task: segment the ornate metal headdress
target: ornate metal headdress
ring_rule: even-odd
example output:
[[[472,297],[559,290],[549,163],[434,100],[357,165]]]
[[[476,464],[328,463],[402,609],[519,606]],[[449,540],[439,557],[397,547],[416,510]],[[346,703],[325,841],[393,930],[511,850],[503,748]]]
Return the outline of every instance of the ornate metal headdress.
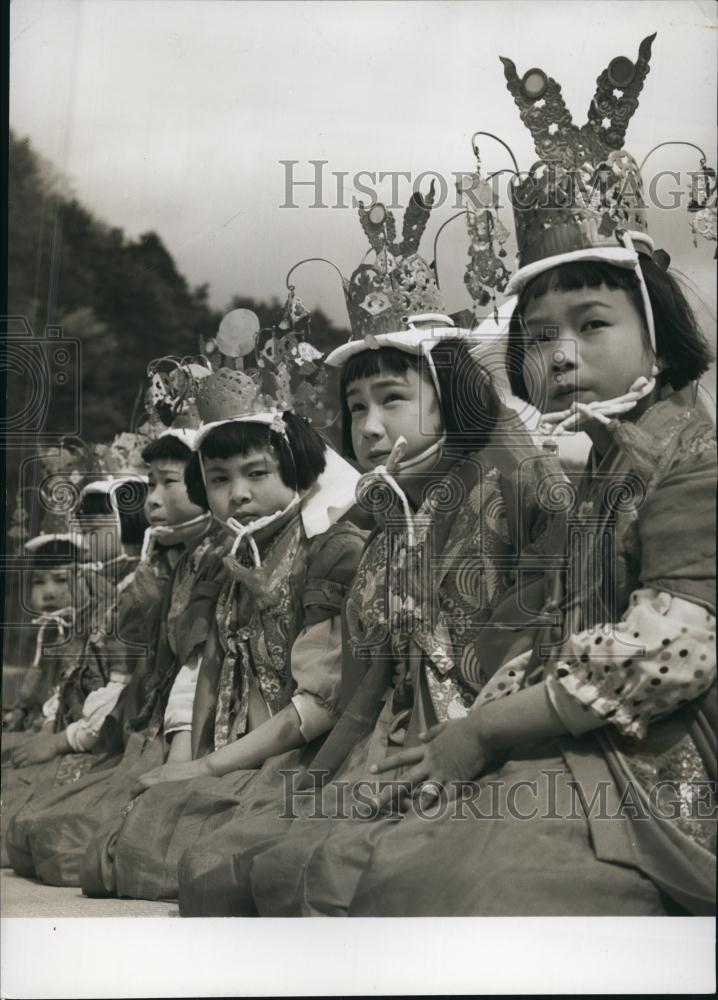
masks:
[[[519,78],[512,60],[501,57],[509,89],[532,136],[539,159],[523,180],[517,180],[511,187],[521,267],[562,253],[601,246],[621,246],[616,236],[617,228],[630,230],[637,237],[647,232],[641,175],[635,159],[622,148],[627,127],[638,106],[638,99],[648,71],[653,35],[642,40],[636,63],[622,56],[613,59],[597,80],[597,87],[589,109],[587,122],[579,128],[574,125],[557,82],[535,67]]]
[[[393,214],[378,202],[367,209],[361,202],[359,206],[359,219],[374,255],[373,262],[360,264],[348,280],[343,282],[353,338],[367,337],[407,329],[409,315],[426,313],[444,313],[445,309],[433,267],[418,253],[419,244],[429,219],[434,200],[434,181],[425,199],[418,192],[414,193],[404,214],[401,243],[396,240],[396,224]]]
[[[319,362],[322,356],[307,339],[309,315],[291,292],[278,326],[261,330],[257,315],[248,309],[233,310],[223,318],[216,339],[202,344],[214,370],[197,384],[196,402],[203,437],[209,426],[231,420],[253,420],[269,424],[281,434],[284,430],[282,415],[286,410],[320,423],[325,406],[321,394],[327,378]]]
[[[584,126],[575,126],[557,83],[536,66],[519,77],[513,61],[501,56],[507,85],[532,136],[539,158],[526,174],[520,174],[516,160],[509,148],[515,171],[509,189],[515,223],[518,271],[511,277],[502,259],[506,232],[498,217],[498,190],[487,182],[505,170],[482,179],[476,136],[486,135],[508,148],[501,138],[486,132],[476,132],[472,141],[478,167],[465,194],[472,243],[465,281],[474,300],[483,306],[499,292],[516,293],[535,275],[562,261],[601,258],[639,271],[638,253],[651,254],[660,265],[667,268],[670,259],[664,251],[656,251],[648,234],[641,167],[622,146],[648,72],[654,34],[642,40],[636,61],[618,55],[599,76]],[[716,178],[702,151],[692,143],[671,142],[658,145],[691,145],[701,154],[700,171],[693,176],[689,206],[693,233],[715,240]],[[653,340],[653,321],[643,284],[649,330]]]
[[[341,367],[351,355],[363,350],[391,346],[412,353],[422,353],[428,357],[432,346],[441,338],[466,336],[466,331],[456,327],[446,312],[434,264],[430,264],[417,251],[435,199],[433,181],[427,196],[414,192],[404,215],[401,243],[396,240],[396,220],[383,204],[377,202],[367,209],[363,203],[359,203],[359,220],[370,244],[373,261],[363,261],[347,280],[335,264],[325,258],[314,257],[301,260],[291,268],[286,279],[290,299],[298,303],[290,278],[297,268],[310,262],[323,262],[334,268],[341,280],[351,327],[351,340],[329,353],[326,362],[333,367]]]
[[[505,267],[495,260],[492,241],[496,236],[496,195],[483,198],[475,217],[481,222],[465,278],[472,296],[486,299],[498,291],[514,292],[553,260],[570,254],[574,260],[601,252],[623,266],[635,266],[638,251],[654,255],[653,243],[648,234],[641,171],[637,162],[623,147],[627,127],[638,106],[638,99],[648,73],[654,34],[641,41],[636,62],[624,56],[615,57],[598,78],[585,125],[575,126],[558,83],[539,68],[531,68],[520,77],[512,60],[500,56],[509,90],[533,139],[539,159],[522,176],[511,153],[516,172],[509,187],[515,223],[519,271],[510,279]],[[692,230],[715,240],[715,172],[708,168],[701,150],[701,170],[688,211],[693,214]]]

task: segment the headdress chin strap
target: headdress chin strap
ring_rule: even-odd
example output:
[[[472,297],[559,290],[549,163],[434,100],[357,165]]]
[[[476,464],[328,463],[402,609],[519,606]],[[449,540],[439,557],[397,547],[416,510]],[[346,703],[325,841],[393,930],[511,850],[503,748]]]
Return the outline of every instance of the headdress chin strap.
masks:
[[[149,526],[144,533],[140,557],[141,562],[149,562],[157,542],[169,545],[179,544],[194,539],[208,529],[213,516],[207,511],[186,521],[173,525],[162,525]]]
[[[654,316],[647,287],[640,263],[640,259],[630,234],[627,230],[617,230],[616,235],[624,247],[636,255],[637,260],[636,267],[636,274],[639,282],[644,308],[646,323],[653,353],[657,357]]]
[[[415,546],[415,536],[412,511],[406,494],[394,477],[383,464],[366,473],[367,478],[378,476],[392,489],[401,503],[407,526],[407,540],[410,547]],[[397,464],[396,471],[400,473],[411,470],[434,455],[439,457],[446,441],[445,433],[441,438],[418,455]]]
[[[40,662],[46,629],[51,625],[55,625],[61,638],[64,638],[67,632],[74,622],[75,610],[71,605],[54,612],[44,613],[32,620],[32,624],[39,626],[36,642],[35,653],[32,666],[37,667]]]
[[[445,434],[442,434],[441,438],[435,442],[413,458],[402,461],[397,465],[397,471],[402,472],[410,470],[420,464],[424,462],[435,454],[439,454],[442,450],[446,442],[447,438]]]
[[[243,524],[232,517],[223,522],[236,536],[230,550],[230,555],[235,556],[238,549],[243,540],[247,538],[256,568],[261,566],[261,559],[256,542],[252,536],[256,532],[274,523],[300,504],[302,498],[296,491],[293,497],[284,508],[270,515],[263,516],[247,524]]]

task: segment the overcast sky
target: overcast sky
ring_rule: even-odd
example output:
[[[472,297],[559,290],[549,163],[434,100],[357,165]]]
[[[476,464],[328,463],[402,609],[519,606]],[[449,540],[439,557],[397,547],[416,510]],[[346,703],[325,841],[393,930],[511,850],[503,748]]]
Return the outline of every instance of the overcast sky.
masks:
[[[522,2],[212,2],[208,0],[13,0],[11,58],[11,125],[66,175],[78,197],[101,218],[133,235],[156,229],[191,283],[209,282],[212,303],[221,308],[234,291],[265,298],[283,293],[285,271],[301,257],[328,255],[348,276],[367,248],[354,210],[311,207],[311,189],[297,188],[295,209],[280,208],[285,199],[285,160],[298,160],[297,178],[313,176],[308,160],[325,160],[325,203],[336,204],[335,172],[346,171],[344,201],[351,201],[357,171],[439,171],[443,176],[473,167],[469,138],[477,128],[499,133],[513,148],[523,170],[534,161],[532,144],[505,85],[499,54],[515,59],[519,73],[538,65],[557,79],[576,123],[582,125],[599,74],[617,54],[636,59],[640,39],[657,30],[650,72],[625,145],[639,160],[656,142],[686,138],[704,147],[712,161],[715,147],[716,5],[708,0]],[[652,213],[652,234],[715,303],[713,245],[692,246],[685,210]],[[445,230],[438,253],[442,284],[450,311],[471,305],[462,283],[467,246],[462,221]],[[297,275],[298,292],[309,306],[319,303],[339,322],[347,322],[341,291],[332,271],[318,265]],[[656,153],[649,166],[656,169],[696,169],[696,155],[673,147]],[[501,147],[483,147],[489,170],[509,165]],[[452,212],[451,200],[435,212],[429,226],[430,239]],[[386,200],[392,195],[388,178],[378,192]],[[402,179],[398,194],[404,203],[410,191]]]

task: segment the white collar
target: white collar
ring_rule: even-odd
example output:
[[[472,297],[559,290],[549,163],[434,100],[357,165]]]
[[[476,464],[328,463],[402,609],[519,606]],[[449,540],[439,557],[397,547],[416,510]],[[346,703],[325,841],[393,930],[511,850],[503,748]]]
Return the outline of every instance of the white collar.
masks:
[[[356,503],[356,487],[361,477],[359,472],[327,444],[325,451],[326,467],[313,485],[303,496],[300,508],[300,512],[306,536],[312,538],[325,532],[345,514]]]

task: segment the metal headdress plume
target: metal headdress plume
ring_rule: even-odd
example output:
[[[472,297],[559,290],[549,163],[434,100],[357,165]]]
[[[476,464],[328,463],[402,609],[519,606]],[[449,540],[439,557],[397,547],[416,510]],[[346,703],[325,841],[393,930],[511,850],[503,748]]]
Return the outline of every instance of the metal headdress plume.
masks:
[[[325,361],[332,367],[342,367],[354,353],[390,345],[406,352],[426,355],[431,369],[430,350],[440,338],[465,336],[467,332],[458,329],[446,313],[434,265],[427,262],[417,251],[435,199],[433,181],[427,196],[414,192],[404,215],[401,242],[396,240],[396,220],[383,204],[377,202],[368,208],[359,203],[359,220],[370,244],[371,262],[362,261],[348,280],[329,259],[314,257],[300,261],[291,268],[286,279],[291,299],[295,294],[295,287],[289,280],[296,269],[307,263],[322,262],[330,265],[339,275],[345,297],[352,335],[350,340],[330,353]]]

